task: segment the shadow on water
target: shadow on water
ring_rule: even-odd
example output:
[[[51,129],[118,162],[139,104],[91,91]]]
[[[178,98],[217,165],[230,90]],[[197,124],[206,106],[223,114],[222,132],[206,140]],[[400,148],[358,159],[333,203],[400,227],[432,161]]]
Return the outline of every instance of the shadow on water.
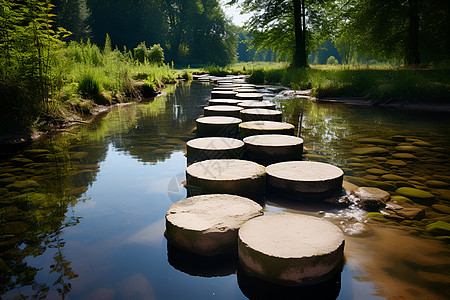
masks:
[[[328,280],[311,285],[303,286],[283,286],[270,283],[248,275],[240,266],[237,272],[237,278],[239,287],[246,297],[250,299],[316,299],[333,300],[338,298],[341,288],[341,277],[342,267]]]
[[[193,276],[210,277],[227,276],[236,273],[238,262],[237,254],[228,254],[212,256],[206,256],[198,255],[185,251],[167,243],[167,251],[168,261],[171,266],[180,271]]]

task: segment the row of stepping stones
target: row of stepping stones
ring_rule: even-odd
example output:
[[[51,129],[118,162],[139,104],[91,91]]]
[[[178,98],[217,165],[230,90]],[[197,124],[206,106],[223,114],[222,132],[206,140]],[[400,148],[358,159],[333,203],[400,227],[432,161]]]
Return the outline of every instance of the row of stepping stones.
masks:
[[[343,261],[344,238],[342,230],[328,221],[305,215],[287,213],[263,215],[263,208],[257,202],[264,194],[266,189],[289,195],[312,195],[334,193],[342,189],[343,172],[339,168],[325,163],[302,161],[303,140],[294,136],[294,126],[281,121],[281,112],[277,111],[273,103],[262,101],[254,86],[228,79],[223,80],[217,79],[209,104],[204,110],[205,116],[197,119],[197,138],[187,142],[187,155],[186,186],[189,197],[172,205],[166,215],[166,237],[169,243],[179,248],[200,255],[211,256],[238,251],[239,261],[246,272],[251,276],[277,284],[286,285],[310,284],[328,279],[336,273]],[[249,94],[247,98],[237,98],[238,94]],[[237,116],[253,120],[244,122]],[[214,98],[217,93],[224,97],[229,98]]]

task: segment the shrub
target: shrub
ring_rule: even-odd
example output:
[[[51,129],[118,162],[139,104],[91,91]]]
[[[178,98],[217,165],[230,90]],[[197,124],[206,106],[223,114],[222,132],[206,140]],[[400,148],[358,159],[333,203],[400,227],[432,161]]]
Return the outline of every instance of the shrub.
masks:
[[[156,44],[149,48],[149,49],[147,53],[149,62],[159,64],[157,65],[162,65],[164,61],[164,52],[160,44]]]
[[[338,65],[339,63],[337,59],[333,56],[329,56],[331,57],[328,57],[326,64],[329,65]]]
[[[148,50],[146,46],[145,42],[141,42],[137,47],[133,49],[134,51],[134,58],[138,61],[142,63],[147,59],[148,54]]]
[[[81,77],[78,82],[78,93],[85,98],[94,100],[98,99],[99,96],[101,91],[101,86],[99,82],[93,75],[89,73],[84,73]]]

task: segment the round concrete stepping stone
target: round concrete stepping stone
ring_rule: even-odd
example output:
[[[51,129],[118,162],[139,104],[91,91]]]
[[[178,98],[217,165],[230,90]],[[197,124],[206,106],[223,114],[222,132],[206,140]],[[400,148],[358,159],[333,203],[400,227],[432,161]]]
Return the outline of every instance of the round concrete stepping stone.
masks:
[[[236,106],[243,101],[239,100],[233,99],[211,99],[210,98],[209,103],[210,106],[215,105],[231,105]]]
[[[213,159],[195,163],[189,166],[186,171],[186,185],[189,195],[195,195],[215,193],[223,193],[243,196],[253,199],[258,199],[264,194],[266,178],[265,168],[258,164],[250,161],[231,159]]]
[[[254,135],[269,134],[277,134],[290,135],[294,135],[294,131],[295,127],[291,124],[285,122],[263,121],[250,121],[248,122],[244,122],[239,125],[239,133],[241,138],[243,138]]]
[[[321,194],[339,192],[342,188],[343,177],[344,173],[340,168],[326,163],[306,161],[291,161],[287,162],[283,162],[270,165],[266,168],[267,176],[267,183],[268,187],[276,191],[284,192],[290,194]]]
[[[244,142],[240,140],[231,138],[217,137],[208,137],[206,138],[199,138],[191,140],[187,142],[187,158],[188,162],[202,161],[209,159],[238,159],[242,157],[244,148]]]
[[[224,91],[221,90],[217,91],[212,91],[211,93],[211,97],[212,99],[225,98],[235,99],[235,97],[237,94],[237,92],[231,91]]]
[[[239,93],[237,94],[236,94],[235,98],[239,100],[259,100],[259,101],[263,100],[263,95],[260,93]]]
[[[196,120],[197,126],[197,136],[202,137],[222,136],[223,137],[237,137],[239,129],[239,125],[242,121],[238,118],[222,116],[209,116],[207,117],[201,117]]]
[[[240,111],[244,109],[242,107],[227,105],[212,105],[214,106],[210,106],[204,107],[204,115],[207,116],[227,116],[231,117],[240,118]]]
[[[264,101],[245,101],[245,100],[240,103],[237,105],[246,109],[255,108],[276,109],[275,108],[276,104],[270,102]],[[244,100],[242,99],[236,98],[239,100]]]
[[[257,93],[258,91],[256,89],[252,88],[238,87],[240,88],[235,88],[234,91],[240,93]]]
[[[252,121],[274,121],[281,122],[282,120],[282,112],[277,110],[272,109],[256,108],[252,108],[250,109],[243,109],[240,116],[243,121],[243,122]]]
[[[220,86],[213,88],[213,91],[234,91],[234,89],[238,88],[237,86],[233,85],[227,85],[225,86]]]
[[[277,162],[293,160],[301,160],[303,149],[303,139],[293,136],[273,134],[269,134],[265,135],[255,135],[244,138],[245,146],[245,155],[251,159],[254,159],[260,161],[266,161]]]
[[[198,254],[209,256],[237,251],[236,250],[238,229],[248,220],[263,214],[263,208],[258,204],[252,200],[240,196],[225,194],[212,194],[191,197],[182,200],[172,205],[166,213],[166,228],[165,235],[169,243],[181,249]]]
[[[289,285],[309,284],[327,279],[334,275],[339,268],[343,259],[344,237],[342,230],[334,224],[319,218],[303,215],[282,213],[284,214],[272,214],[254,218],[246,222],[240,229],[238,235],[238,255],[242,266],[247,273],[255,277],[278,284]]]

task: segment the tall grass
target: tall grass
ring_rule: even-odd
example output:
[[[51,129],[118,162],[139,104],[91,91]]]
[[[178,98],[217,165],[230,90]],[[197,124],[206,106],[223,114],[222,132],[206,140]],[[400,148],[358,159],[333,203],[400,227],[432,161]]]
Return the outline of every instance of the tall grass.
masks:
[[[385,69],[377,68],[321,67],[314,67],[306,69],[272,68],[254,68],[248,82],[259,84],[279,84],[290,86],[295,89],[312,89],[312,94],[317,97],[364,97],[376,102],[384,102],[392,100],[399,100],[409,102],[450,102],[450,72],[444,69],[428,70],[392,68]]]

